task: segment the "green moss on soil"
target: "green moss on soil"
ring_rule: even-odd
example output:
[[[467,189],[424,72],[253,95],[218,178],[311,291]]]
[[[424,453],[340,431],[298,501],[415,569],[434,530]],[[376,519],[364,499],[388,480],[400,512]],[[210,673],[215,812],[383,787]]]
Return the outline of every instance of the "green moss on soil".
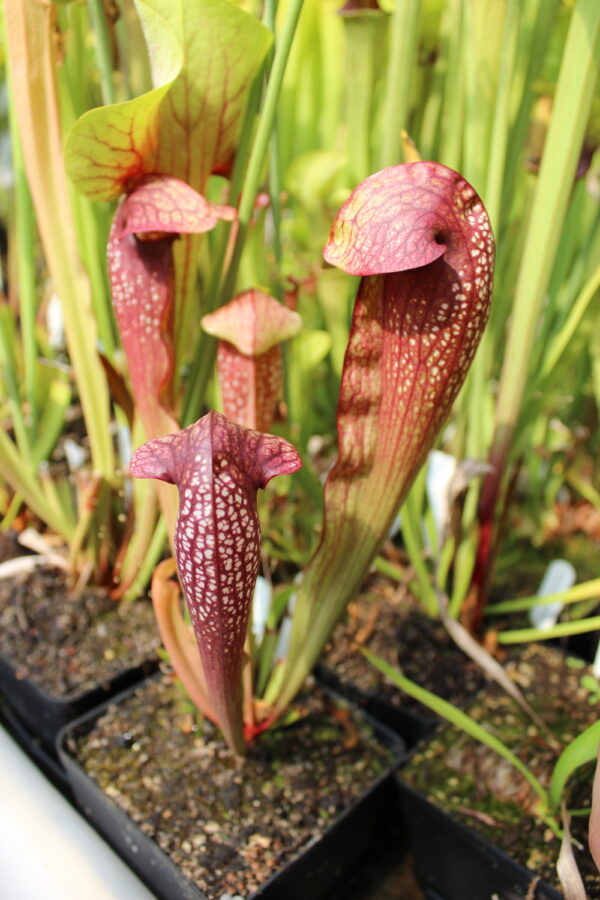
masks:
[[[260,886],[275,869],[292,858],[393,764],[393,755],[374,739],[371,726],[339,709],[315,689],[301,700],[302,717],[292,725],[261,734],[243,761],[230,753],[209,721],[199,726],[187,712],[182,712],[180,695],[172,679],[166,676],[147,682],[120,705],[111,705],[89,733],[78,737],[71,750],[92,778],[186,874],[211,898],[220,898],[224,893],[246,895]]]
[[[456,818],[485,837],[558,888],[555,866],[560,847],[550,828],[535,815],[537,796],[516,770],[491,750],[448,724],[436,737],[419,747],[401,773],[402,778]],[[562,653],[541,645],[532,645],[524,650],[519,659],[515,653],[506,667],[562,748],[575,736],[598,719],[598,703],[590,703],[590,693],[581,682],[582,674],[589,674],[589,670],[566,665]],[[529,768],[547,788],[557,753],[544,734],[500,688],[490,684],[468,709],[470,715],[504,742]],[[575,851],[578,865],[584,877],[589,898],[600,898],[600,876],[587,850],[587,817],[572,820],[572,833],[583,847]],[[589,808],[594,765],[580,768],[567,785],[567,803],[573,809]]]

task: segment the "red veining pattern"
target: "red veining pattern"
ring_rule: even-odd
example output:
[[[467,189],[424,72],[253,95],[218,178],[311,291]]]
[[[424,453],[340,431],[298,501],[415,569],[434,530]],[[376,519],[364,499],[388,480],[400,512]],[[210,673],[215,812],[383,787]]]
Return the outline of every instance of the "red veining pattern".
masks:
[[[175,535],[175,550],[178,569],[201,657],[211,700],[224,732],[235,727],[236,719],[241,729],[241,674],[249,611],[260,558],[260,532],[255,495],[275,475],[291,473],[300,468],[301,462],[295,449],[282,438],[258,433],[234,424],[214,411],[182,431],[149,441],[134,453],[130,470],[135,477],[150,477],[176,484],[179,490],[179,513]]]
[[[352,193],[340,210],[332,227],[323,255],[328,262],[352,274],[369,275],[397,272],[426,265],[458,248],[461,242],[469,241],[473,259],[489,252],[492,237],[486,213],[476,193],[460,174],[437,163],[418,162],[387,168],[365,179]]]
[[[152,172],[167,172],[187,182],[198,191],[203,191],[210,172],[228,166],[233,156],[249,87],[269,47],[272,35],[257,19],[227,0],[197,0],[193,3],[177,2],[165,23],[165,44],[178,44],[181,52],[180,66],[170,65],[167,72],[160,63],[155,72],[157,88],[130,101],[88,111],[75,125],[67,142],[67,164],[70,175],[83,193],[98,200],[109,199],[129,190],[133,180]],[[141,16],[142,26],[153,20],[160,8],[151,2],[142,5]],[[155,32],[149,27],[147,36],[151,61],[158,49]]]
[[[273,423],[277,405],[282,395],[283,381],[283,369],[281,347],[277,345],[255,357],[244,356],[232,344],[220,340],[217,355],[217,369],[225,416],[238,424],[260,431],[269,431]]]
[[[300,330],[302,323],[300,316],[269,295],[259,290],[248,290],[236,296],[228,303],[211,313],[204,316],[201,324],[209,334],[233,344],[239,352],[247,356],[252,356],[264,353],[277,343],[287,340],[292,337]]]
[[[372,275],[362,280],[357,297],[343,374],[338,411],[339,459],[328,481],[370,471],[386,460],[396,472],[413,470],[425,456],[445,419],[468,370],[488,317],[493,275],[494,243],[485,208],[471,187],[459,174],[435,163],[416,163],[384,170],[363,182],[340,210],[324,255],[329,261],[342,260],[347,271]]]
[[[138,241],[132,234],[120,239],[117,235],[122,205],[118,212],[109,236],[107,255],[114,310],[128,364],[133,394],[141,418],[148,432],[156,433],[159,427],[156,416],[160,395],[172,372],[172,349],[170,341],[174,276],[172,258],[173,235],[151,243]]]
[[[212,204],[188,185],[179,179],[158,175],[148,175],[135,185],[124,202],[118,228],[118,236],[121,238],[131,234],[158,230],[170,233],[201,233],[213,229],[220,218],[234,219],[235,215],[234,208]]]
[[[324,258],[354,274],[362,274],[342,374],[338,412],[338,458],[328,476],[324,493],[324,521],[320,545],[305,571],[297,599],[297,607],[307,609],[302,626],[293,637],[290,665],[302,675],[302,666],[315,662],[322,647],[312,635],[327,635],[347,603],[356,594],[416,474],[447,417],[468,370],[489,315],[494,265],[494,242],[486,210],[471,186],[457,173],[436,163],[422,162],[389,168],[368,178],[353,193],[337,215]],[[277,705],[288,703],[300,684],[288,679]]]
[[[140,415],[149,435],[162,431],[159,413],[161,394],[169,380],[172,370],[172,328],[174,281],[172,244],[178,233],[207,231],[216,225],[221,209],[213,206],[183,182],[166,176],[148,176],[139,183],[119,206],[110,232],[107,253],[114,310],[128,363],[133,392]]]
[[[281,396],[283,383],[283,363],[279,343],[290,338],[300,330],[302,323],[298,315],[270,296],[259,291],[253,290],[244,292],[216,311],[203,317],[202,325],[207,332],[220,339],[217,357],[217,369],[225,415],[233,421],[259,431],[269,431],[273,422],[277,404]]]

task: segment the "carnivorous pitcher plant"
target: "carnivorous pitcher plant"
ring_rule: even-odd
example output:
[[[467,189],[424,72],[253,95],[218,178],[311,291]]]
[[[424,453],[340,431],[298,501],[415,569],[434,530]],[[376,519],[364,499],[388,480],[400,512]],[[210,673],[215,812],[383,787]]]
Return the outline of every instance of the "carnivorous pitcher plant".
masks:
[[[388,168],[369,177],[350,195],[334,222],[325,252],[326,261],[361,277],[343,369],[337,419],[338,455],[324,488],[324,514],[320,544],[302,575],[293,605],[291,641],[285,659],[275,664],[265,695],[253,711],[256,720],[245,736],[250,737],[282,715],[297,693],[349,600],[357,593],[411,483],[447,417],[473,357],[488,316],[494,265],[494,243],[486,211],[474,190],[459,174],[437,163],[420,162]],[[250,496],[274,474],[294,471],[300,463],[293,449],[282,440],[242,429],[211,413],[186,431],[146,443],[133,457],[132,470],[137,476],[162,478],[179,484],[179,513],[175,542],[179,573],[200,651],[209,709],[236,752],[243,750],[241,686],[243,646],[259,551],[255,509]]]

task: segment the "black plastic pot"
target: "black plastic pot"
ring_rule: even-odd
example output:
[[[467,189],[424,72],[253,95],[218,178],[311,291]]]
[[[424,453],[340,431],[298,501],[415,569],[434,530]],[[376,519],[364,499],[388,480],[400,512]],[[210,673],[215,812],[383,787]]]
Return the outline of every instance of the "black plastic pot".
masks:
[[[568,655],[573,655],[580,658],[588,663],[593,663],[595,659],[599,643],[598,631],[592,631],[577,635],[573,635],[567,638],[562,640],[559,644]]]
[[[158,668],[158,660],[150,660],[136,667],[128,669],[106,682],[88,691],[76,692],[62,696],[53,695],[29,678],[19,678],[17,667],[5,656],[0,653],[0,692],[4,695],[6,709],[30,732],[31,736],[40,740],[50,752],[54,754],[54,743],[57,735],[61,728],[127,688],[139,682]]]
[[[417,875],[432,898],[441,897],[445,900],[484,900],[561,900],[562,895],[544,881],[539,882],[534,893],[530,893],[535,875],[478,834],[457,821],[404,782],[400,775],[397,779],[397,786],[407,834],[414,858]]]
[[[53,747],[48,747],[38,738],[33,736],[6,702],[0,694],[0,723],[12,737],[20,747],[55,787],[69,799],[72,799],[70,788],[66,774]]]
[[[347,699],[369,716],[392,730],[404,740],[409,749],[421,740],[431,736],[436,729],[441,724],[441,720],[432,715],[420,715],[401,707],[402,696],[398,691],[398,702],[382,697],[375,691],[365,691],[353,683],[341,680],[332,667],[319,663],[315,669],[315,675],[321,683]]]
[[[372,864],[373,858],[395,847],[399,857],[407,847],[402,833],[399,800],[393,774],[404,753],[404,745],[396,736],[372,723],[379,738],[394,750],[395,762],[352,807],[339,816],[318,841],[310,842],[297,857],[267,880],[262,887],[250,895],[249,900],[332,900],[343,897],[343,889],[364,866]],[[109,704],[104,704],[99,709],[64,728],[57,738],[58,753],[67,773],[75,799],[84,814],[111,845],[156,895],[161,900],[206,900],[205,894],[185,876],[151,838],[145,835],[129,817],[105,795],[67,750],[69,737],[87,732]],[[126,698],[132,691],[126,691],[120,697]]]

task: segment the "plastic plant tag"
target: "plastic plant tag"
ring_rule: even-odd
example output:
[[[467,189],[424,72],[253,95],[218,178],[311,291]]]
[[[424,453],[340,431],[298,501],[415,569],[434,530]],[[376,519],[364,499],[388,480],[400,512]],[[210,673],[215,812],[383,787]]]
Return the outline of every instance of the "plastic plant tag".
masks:
[[[256,642],[260,643],[263,638],[272,602],[272,585],[262,576],[258,576],[255,587],[252,603],[252,609],[251,626],[252,634]]]
[[[565,560],[559,559],[551,562],[546,571],[539,588],[538,595],[543,597],[569,590],[574,584],[576,580],[576,572],[571,563]],[[551,604],[537,605],[532,608],[529,615],[532,625],[541,630],[548,630],[555,625],[564,605],[561,601]]]
[[[85,449],[81,447],[79,443],[71,439],[68,438],[64,440],[63,446],[67,463],[72,474],[82,469],[87,460],[87,453]]]
[[[291,638],[292,624],[292,620],[290,616],[286,615],[281,624],[274,656],[274,663],[280,662],[286,658],[289,650],[289,646]]]
[[[426,490],[428,502],[432,513],[438,538],[438,544],[442,543],[445,530],[448,525],[450,517],[450,486],[456,471],[456,459],[451,455],[439,450],[432,450],[429,455],[426,474]]]
[[[55,292],[52,292],[46,306],[46,327],[48,335],[48,341],[51,348],[56,351],[64,350],[66,342],[64,327],[64,318],[62,306],[60,298]]]
[[[594,660],[593,665],[593,673],[595,677],[600,679],[600,641],[599,641]]]

